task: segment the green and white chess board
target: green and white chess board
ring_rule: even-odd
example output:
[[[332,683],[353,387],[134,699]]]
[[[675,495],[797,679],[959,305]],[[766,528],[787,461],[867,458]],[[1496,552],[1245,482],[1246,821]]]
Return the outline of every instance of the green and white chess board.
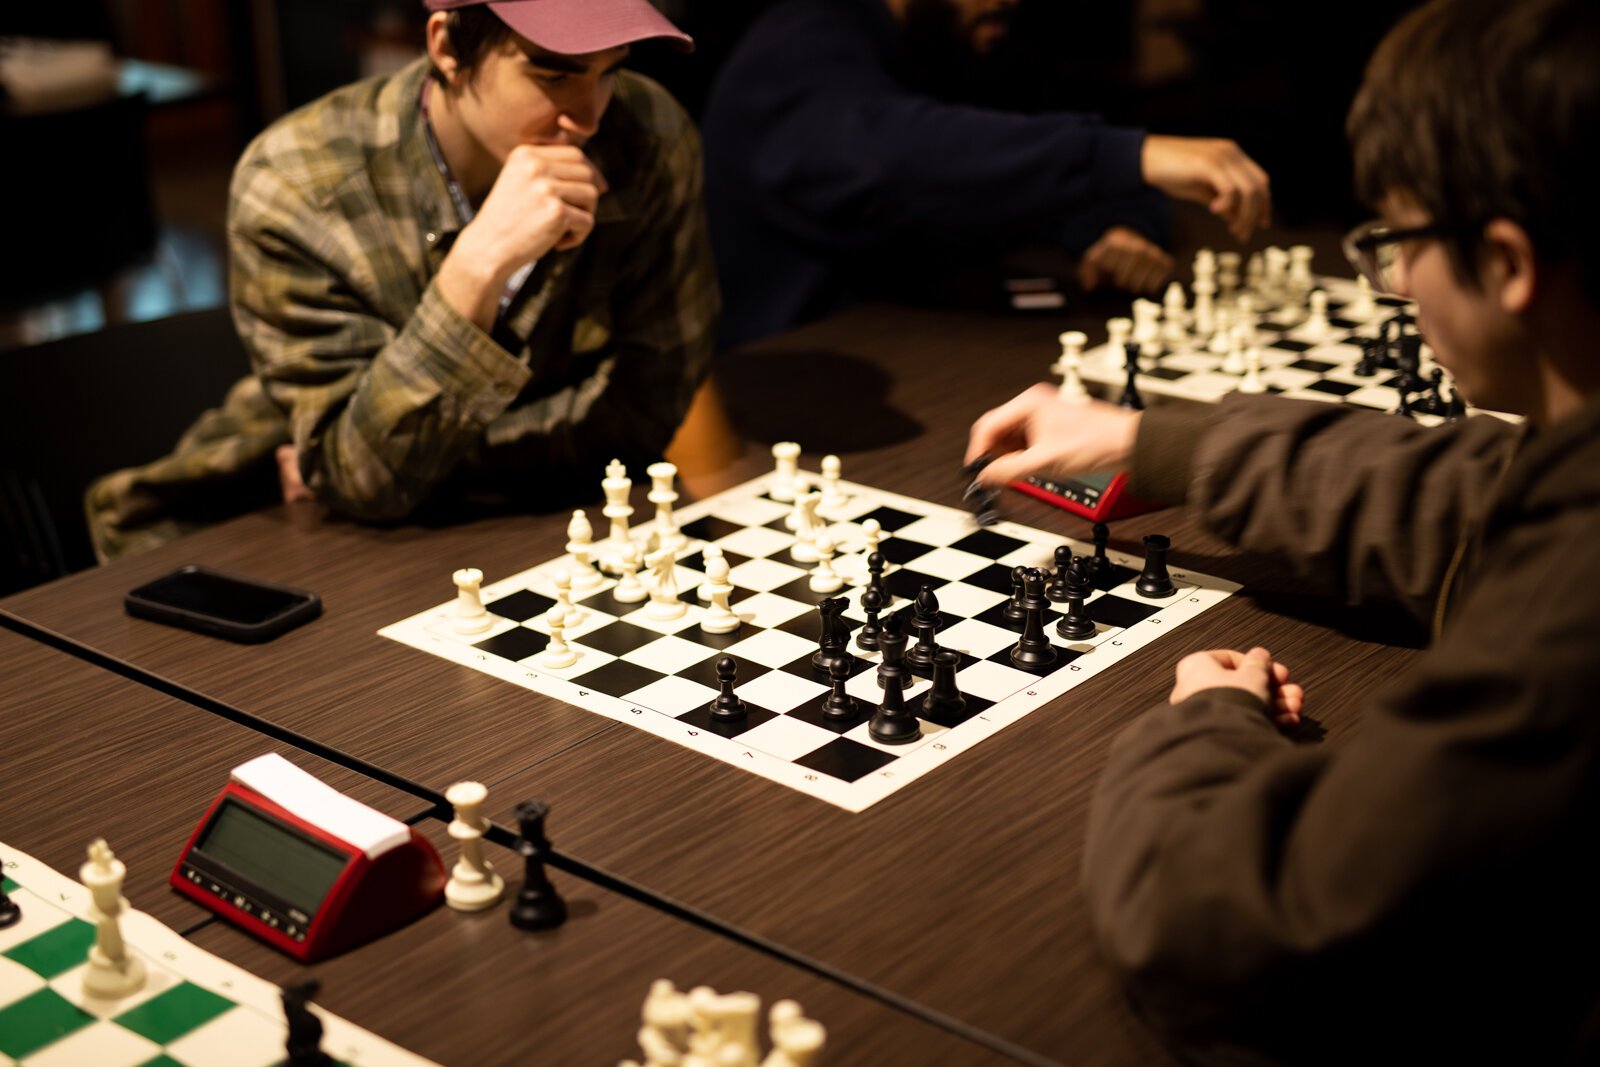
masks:
[[[143,957],[149,975],[142,988],[128,996],[106,1001],[83,993],[83,975],[96,932],[88,917],[92,898],[82,885],[2,842],[5,890],[21,908],[20,922],[0,931],[0,1067],[271,1067],[284,1061],[286,1029],[278,987],[201,950],[150,916],[131,908],[121,913],[121,931],[130,951]],[[324,1027],[323,1049],[347,1067],[424,1067],[432,1063],[318,1008]]]

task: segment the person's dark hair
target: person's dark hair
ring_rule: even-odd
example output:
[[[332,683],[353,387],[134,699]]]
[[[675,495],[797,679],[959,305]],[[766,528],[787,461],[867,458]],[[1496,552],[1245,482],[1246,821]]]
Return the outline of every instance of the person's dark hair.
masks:
[[[1408,194],[1437,222],[1462,224],[1462,233],[1445,239],[1459,279],[1475,285],[1484,224],[1505,217],[1526,228],[1541,260],[1579,265],[1589,294],[1600,299],[1600,257],[1588,253],[1600,238],[1600,174],[1595,143],[1600,126],[1600,5],[1593,0],[1436,0],[1402,18],[1377,48],[1347,120],[1358,195],[1372,205],[1391,192]]]
[[[470,77],[483,57],[501,46],[513,33],[509,26],[485,6],[477,5],[450,11],[447,16],[447,34],[461,71]],[[434,65],[429,75],[442,86],[446,83],[443,73]]]

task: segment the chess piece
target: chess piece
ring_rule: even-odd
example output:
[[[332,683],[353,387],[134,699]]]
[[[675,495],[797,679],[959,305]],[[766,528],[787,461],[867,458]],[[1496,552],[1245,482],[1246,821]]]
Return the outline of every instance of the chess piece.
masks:
[[[1234,375],[1243,375],[1247,370],[1244,352],[1245,346],[1244,331],[1236,327],[1229,333],[1225,358],[1219,368],[1221,372]]]
[[[1146,552],[1145,565],[1135,587],[1139,595],[1151,598],[1162,598],[1172,595],[1176,590],[1167,568],[1166,557],[1170,544],[1170,539],[1163,535],[1154,534],[1143,537]]]
[[[633,484],[627,474],[625,465],[618,459],[614,459],[606,466],[606,475],[601,484],[607,502],[601,512],[610,522],[607,549],[614,555],[620,554],[625,543],[629,541],[629,519],[634,510],[627,500]]]
[[[636,603],[644,601],[648,596],[648,591],[639,579],[640,551],[637,545],[630,541],[623,548],[619,555],[619,580],[611,592],[612,598],[621,603]]]
[[[823,599],[818,605],[820,624],[819,648],[812,658],[813,667],[825,674],[830,673],[832,664],[841,660],[848,665],[854,662],[848,651],[848,634],[841,621],[842,613],[848,602],[847,598],[838,597]]]
[[[796,503],[797,526],[795,530],[796,540],[790,551],[791,558],[797,562],[815,564],[820,560],[816,541],[822,529],[822,525],[816,513],[821,500],[821,494],[817,492],[808,492],[800,495]]]
[[[1365,275],[1358,275],[1356,280],[1357,288],[1357,295],[1341,312],[1342,317],[1352,320],[1363,320],[1371,317],[1377,310],[1372,287]]]
[[[831,691],[821,704],[822,715],[831,721],[838,722],[853,721],[859,714],[859,707],[856,700],[846,692],[846,684],[850,676],[851,664],[848,660],[833,660],[828,668],[831,684]]]
[[[841,486],[841,462],[839,456],[830,454],[823,457],[821,464],[823,484],[820,504],[822,508],[838,508],[847,503],[849,498]]]
[[[1072,559],[1064,591],[1068,599],[1073,596],[1087,598],[1094,592],[1096,574],[1095,559],[1081,556]]]
[[[907,636],[902,627],[900,614],[888,619],[878,640],[882,658],[876,673],[879,688],[887,688],[892,684],[903,689],[910,684],[909,672],[904,664]]]
[[[1046,591],[1047,598],[1053,602],[1063,602],[1067,599],[1073,553],[1070,545],[1061,544],[1054,551],[1054,559],[1055,567],[1051,581]]]
[[[578,655],[565,640],[564,632],[568,618],[567,613],[559,603],[550,608],[546,615],[546,620],[550,633],[550,640],[546,647],[538,653],[537,658],[540,665],[552,669],[562,669],[572,665],[578,660]]]
[[[767,495],[773,500],[780,503],[791,503],[795,497],[795,485],[798,472],[798,460],[801,450],[799,443],[788,441],[775,443],[770,450],[776,465],[768,487]]]
[[[1128,318],[1114,318],[1107,321],[1106,325],[1108,338],[1107,346],[1113,353],[1123,353],[1130,339],[1133,326],[1132,320]]]
[[[704,546],[701,552],[702,559],[701,570],[708,575],[711,573],[713,559],[724,559],[724,553],[721,547],[709,544]],[[693,599],[709,603],[710,599],[710,593],[707,587],[711,584],[708,580],[695,589],[692,594]]]
[[[1219,292],[1221,300],[1225,303],[1231,302],[1239,285],[1241,258],[1240,253],[1230,251],[1217,254]]]
[[[646,498],[657,507],[650,542],[657,548],[670,548],[675,551],[687,544],[687,539],[678,528],[672,507],[679,497],[673,486],[678,471],[676,466],[670,462],[660,461],[647,466],[646,473],[652,480],[652,488]]]
[[[1171,351],[1185,344],[1188,339],[1187,325],[1188,321],[1187,301],[1181,284],[1176,281],[1171,281],[1164,293],[1163,304],[1162,339],[1167,350]]]
[[[878,519],[869,518],[862,524],[862,528],[865,546],[864,551],[867,555],[879,551],[879,546],[886,536]]]
[[[452,578],[459,591],[454,610],[454,629],[461,634],[482,633],[491,627],[493,620],[482,603],[480,588],[483,577],[481,570],[473,568],[465,568],[454,571]]]
[[[1123,408],[1133,410],[1144,410],[1145,404],[1138,390],[1136,378],[1139,372],[1139,360],[1140,350],[1138,344],[1132,341],[1125,347],[1126,361],[1125,367],[1126,375],[1124,390],[1117,404]]]
[[[1136,346],[1136,354],[1153,360],[1163,355],[1160,326],[1161,304],[1137,297],[1132,304],[1133,321],[1134,325],[1131,340]]]
[[[1089,395],[1081,377],[1081,352],[1088,339],[1084,333],[1077,331],[1066,331],[1059,335],[1058,340],[1061,345],[1061,355],[1052,370],[1063,378],[1057,394],[1061,400],[1074,403],[1086,401]]]
[[[571,575],[564,567],[554,573],[552,581],[556,591],[556,608],[563,610],[563,624],[569,626],[578,625],[589,613],[575,604],[571,598],[572,580]]]
[[[1057,623],[1056,630],[1058,635],[1069,640],[1083,640],[1093,637],[1097,632],[1097,626],[1085,610],[1084,601],[1084,594],[1074,589],[1067,599],[1068,611]]]
[[[445,887],[446,902],[453,908],[463,911],[479,911],[490,907],[500,900],[504,890],[504,882],[483,854],[482,839],[489,826],[488,820],[482,816],[481,809],[486,799],[487,791],[481,783],[465,781],[453,784],[446,790],[446,800],[454,807],[454,817],[447,829],[450,836],[460,844],[460,856]]]
[[[719,685],[719,693],[708,707],[709,716],[715,721],[729,723],[744,721],[747,716],[747,706],[734,692],[737,674],[737,663],[731,656],[722,656],[716,661],[715,670]]]
[[[16,924],[20,920],[22,913],[20,906],[0,887],[0,930]],[[0,870],[3,870],[3,863],[0,863]]]
[[[646,557],[646,562],[652,573],[652,584],[649,594],[650,602],[645,611],[647,617],[661,621],[673,620],[682,617],[688,608],[679,597],[676,576],[676,561],[674,551],[666,548],[655,551]]]
[[[907,680],[903,657],[898,655],[892,665],[886,656],[879,673],[886,672],[882,702],[869,720],[868,733],[871,739],[884,744],[902,744],[917,740],[921,737],[920,723],[905,705],[904,690]],[[903,650],[904,636],[896,635]]]
[[[931,670],[934,655],[938,650],[933,638],[939,627],[939,606],[937,598],[930,585],[922,585],[914,603],[914,614],[910,623],[910,635],[915,637],[917,643],[906,651],[906,662],[909,667],[918,671]]]
[[[125,865],[116,858],[104,839],[97,839],[88,847],[88,861],[80,869],[80,881],[91,894],[89,920],[95,929],[95,943],[89,948],[87,965],[83,977],[83,991],[86,996],[109,1000],[125,997],[141,989],[146,981],[146,967],[139,957],[129,952],[121,934],[120,915],[128,906],[121,889],[127,872]]]
[[[1259,347],[1251,346],[1244,353],[1246,369],[1245,374],[1237,387],[1237,391],[1244,394],[1260,394],[1267,392],[1267,386],[1261,374],[1262,366],[1262,354]]]
[[[571,558],[573,588],[581,590],[593,589],[603,583],[605,577],[591,564],[590,553],[593,537],[593,530],[584,510],[575,509],[567,529],[568,540],[565,548]]]
[[[1103,522],[1096,522],[1092,528],[1092,541],[1094,548],[1093,564],[1094,568],[1093,575],[1095,583],[1108,579],[1112,573],[1112,566],[1107,554],[1110,535],[1109,526]]]
[[[1043,576],[1037,568],[1028,568],[1024,577],[1024,593],[1022,605],[1026,613],[1023,632],[1018,644],[1011,650],[1010,659],[1013,666],[1029,670],[1039,670],[1053,666],[1058,656],[1043,630],[1044,614],[1049,604],[1043,594]]]
[[[1324,341],[1331,335],[1331,327],[1328,317],[1328,296],[1325,290],[1315,289],[1309,293],[1309,313],[1300,333],[1310,341]]]
[[[729,567],[725,559],[720,554],[713,557],[707,556],[707,581],[701,588],[703,593],[709,594],[711,604],[698,625],[703,632],[720,634],[733,632],[738,629],[741,623],[739,616],[732,611],[728,601],[734,588],[728,581]]]
[[[826,1032],[821,1023],[810,1019],[799,1019],[782,1029],[773,1029],[770,1034],[773,1047],[759,1067],[815,1067],[820,1061],[821,1052],[825,1044]]]
[[[966,700],[957,687],[956,674],[960,661],[960,654],[952,650],[941,650],[933,657],[932,686],[922,701],[923,718],[936,722],[961,716],[966,707]]]
[[[815,546],[817,557],[817,565],[813,570],[808,581],[808,587],[812,592],[823,593],[835,593],[843,587],[844,581],[833,568],[832,560],[834,552],[834,543],[828,535],[822,534],[816,539]]]
[[[308,1006],[320,991],[320,982],[314,978],[298,983],[289,983],[280,987],[280,996],[287,1030],[284,1067],[335,1067],[336,1062],[322,1047],[324,1027],[321,1020]]]
[[[524,930],[543,930],[561,925],[567,918],[566,905],[548,878],[544,863],[551,850],[544,829],[549,807],[541,801],[535,800],[520,803],[516,810],[520,835],[514,848],[524,861],[524,879],[509,909],[509,918],[512,925]]]
[[[883,604],[883,598],[876,588],[869,585],[862,590],[860,605],[866,616],[866,622],[856,635],[856,644],[862,649],[875,652],[879,647],[879,638],[882,632],[879,617]]]
[[[1288,269],[1286,283],[1286,297],[1296,301],[1301,300],[1314,291],[1315,281],[1311,268],[1314,251],[1310,245],[1295,245],[1288,248]]]
[[[1024,581],[1027,568],[1019,565],[1012,568],[1011,575],[1011,596],[1003,610],[1003,618],[1009,624],[1019,624],[1024,620],[1026,613],[1022,603],[1024,592]]]
[[[869,577],[868,587],[875,589],[878,593],[884,606],[891,604],[893,599],[884,582],[885,558],[881,552],[875,551],[868,554],[867,561]]]

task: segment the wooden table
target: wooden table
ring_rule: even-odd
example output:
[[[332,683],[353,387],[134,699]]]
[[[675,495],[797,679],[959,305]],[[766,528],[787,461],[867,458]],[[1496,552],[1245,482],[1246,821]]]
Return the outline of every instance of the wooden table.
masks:
[[[1367,679],[1399,669],[1411,655],[1370,617],[1264,595],[1297,583],[1264,560],[1242,557],[1204,535],[1187,512],[1165,511],[1117,522],[1112,547],[1138,555],[1144,533],[1169,534],[1173,563],[1243,583],[1261,595],[1240,595],[865,812],[849,814],[675,746],[374,636],[378,628],[450,598],[452,569],[477,565],[492,580],[561,553],[565,516],[499,518],[448,529],[372,529],[319,520],[313,508],[275,508],[196,535],[166,548],[0,601],[0,614],[89,655],[110,657],[205,706],[233,709],[430,800],[450,782],[469,775],[491,785],[490,812],[506,826],[514,803],[535,795],[552,804],[551,837],[567,869],[617,883],[781,954],[1029,1062],[1137,1065],[1162,1058],[1098,959],[1077,885],[1087,803],[1113,735],[1170,690],[1173,662],[1194,649],[1267,644],[1308,686],[1311,714],[1332,739],[1353,728]],[[868,307],[746,350],[718,370],[725,399],[755,444],[723,473],[730,485],[769,468],[765,444],[788,437],[806,443],[809,470],[825,451],[843,455],[847,479],[958,507],[963,484],[956,474],[972,417],[1046,374],[1061,328],[1094,326],[1079,317],[1030,319]],[[319,590],[326,616],[263,647],[235,646],[122,616],[119,599],[126,589],[188,561]],[[1007,494],[1009,518],[1085,540],[1089,524],[1030,499]],[[432,921],[415,932],[424,954],[470,952]]]

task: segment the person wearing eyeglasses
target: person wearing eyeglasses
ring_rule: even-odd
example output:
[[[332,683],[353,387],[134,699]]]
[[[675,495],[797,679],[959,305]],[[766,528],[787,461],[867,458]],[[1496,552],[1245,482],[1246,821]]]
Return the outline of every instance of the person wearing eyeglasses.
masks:
[[[1233,396],[1211,409],[1172,405],[1134,414],[1102,403],[1061,404],[1050,386],[1036,387],[976,421],[968,454],[998,453],[982,474],[994,486],[1029,473],[1060,476],[1126,465],[1137,495],[1188,505],[1211,533],[1241,548],[1286,557],[1312,590],[1356,601],[1396,600],[1433,628],[1432,644],[1402,676],[1372,679],[1358,728],[1340,744],[1298,745],[1278,729],[1315,707],[1316,695],[1265,647],[1200,652],[1178,661],[1170,700],[1138,717],[1113,744],[1090,814],[1082,884],[1100,944],[1143,1015],[1194,1063],[1600,1063],[1600,867],[1591,858],[1600,812],[1600,605],[1586,583],[1600,568],[1600,100],[1600,6],[1589,0],[1436,0],[1404,17],[1375,52],[1347,121],[1359,191],[1381,214],[1346,241],[1353,264],[1379,290],[1415,300],[1420,330],[1471,404],[1523,415],[1520,426],[1486,415],[1432,428],[1379,412],[1266,396]]]

